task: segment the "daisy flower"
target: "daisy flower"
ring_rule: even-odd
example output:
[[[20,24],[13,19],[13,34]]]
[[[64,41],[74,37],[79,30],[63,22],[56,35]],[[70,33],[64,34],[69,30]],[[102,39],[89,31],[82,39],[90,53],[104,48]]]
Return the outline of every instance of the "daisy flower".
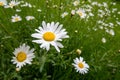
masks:
[[[16,64],[16,67],[20,69],[22,69],[20,68],[27,64],[31,64],[32,59],[35,57],[33,51],[34,53],[34,49],[31,49],[30,51],[30,47],[25,44],[21,45],[18,49],[17,47],[14,52],[12,53],[16,56],[12,58],[14,59],[10,60],[14,63],[12,64]]]
[[[5,0],[0,0],[0,6],[3,6],[7,4],[7,1]]]
[[[15,6],[19,5],[21,3],[15,0],[11,0],[8,5],[5,6],[5,8],[13,8]]]
[[[13,22],[17,22],[22,20],[22,18],[16,14],[15,15],[14,17],[13,15],[11,21]]]
[[[79,8],[76,12],[81,18],[85,18],[86,16],[86,14],[84,10],[80,8],[80,10]]]
[[[58,41],[62,41],[63,38],[69,38],[69,36],[67,34],[66,29],[62,29],[63,25],[60,25],[59,22],[55,23],[54,22],[48,23],[47,24],[44,20],[42,23],[42,27],[40,27],[37,29],[34,30],[38,33],[35,33],[31,35],[31,36],[35,38],[37,38],[37,40],[33,40],[33,42],[40,44],[41,44],[40,47],[41,48],[46,49],[48,51],[50,49],[50,45],[54,46],[58,52],[60,52],[59,48],[63,48],[63,45]]]
[[[81,1],[77,0],[73,2],[74,7],[75,6],[78,6],[80,2]]]
[[[77,73],[78,72],[82,74],[84,74],[88,72],[89,66],[84,60],[83,62],[83,57],[79,57],[81,58],[76,58],[74,59],[74,63],[72,64],[75,68]]]
[[[27,21],[29,21],[35,19],[35,17],[33,16],[27,16],[25,17]]]
[[[68,12],[65,12],[61,14],[62,19],[63,18],[68,15]]]

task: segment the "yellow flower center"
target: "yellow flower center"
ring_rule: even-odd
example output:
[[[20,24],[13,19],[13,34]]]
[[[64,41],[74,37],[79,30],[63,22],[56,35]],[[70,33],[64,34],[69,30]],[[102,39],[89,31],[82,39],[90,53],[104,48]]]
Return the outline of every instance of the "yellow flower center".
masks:
[[[53,41],[55,38],[55,34],[51,32],[47,32],[43,34],[43,39],[46,41]]]
[[[84,66],[82,62],[81,62],[77,65],[81,68],[84,68]]]
[[[19,52],[17,56],[17,60],[20,62],[24,62],[22,61],[26,60],[27,56],[26,53],[23,52]]]
[[[3,6],[5,4],[2,2],[0,2],[0,6]]]
[[[82,16],[83,15],[82,12],[79,12],[79,15]]]
[[[19,18],[17,17],[16,16],[15,21],[19,21]]]

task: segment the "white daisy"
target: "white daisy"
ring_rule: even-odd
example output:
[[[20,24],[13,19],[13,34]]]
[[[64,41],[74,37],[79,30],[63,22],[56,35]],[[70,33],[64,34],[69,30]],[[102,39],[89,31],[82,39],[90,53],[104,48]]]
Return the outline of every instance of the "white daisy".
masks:
[[[75,68],[77,73],[78,72],[82,74],[84,74],[88,72],[89,66],[84,60],[83,62],[83,57],[79,57],[81,58],[76,58],[74,59],[74,63],[72,64]]]
[[[5,0],[0,0],[0,6],[3,6],[7,4],[7,1]]]
[[[37,38],[37,40],[33,40],[33,42],[40,44],[41,44],[40,47],[41,48],[46,49],[48,51],[50,49],[50,45],[54,46],[58,52],[60,52],[59,48],[63,48],[63,45],[58,41],[62,41],[63,38],[69,38],[69,36],[67,34],[66,29],[62,29],[63,25],[59,25],[59,22],[55,23],[54,22],[48,23],[47,24],[44,20],[42,23],[42,27],[40,27],[37,29],[34,30],[38,33],[35,33],[31,35],[31,36],[35,38]]]
[[[15,15],[14,17],[13,15],[11,21],[13,22],[17,22],[22,20],[22,18],[16,14]]]
[[[25,17],[27,21],[29,21],[35,19],[35,17],[33,16],[27,16]]]
[[[74,1],[73,4],[74,6],[78,6],[80,3],[80,1],[78,0]]]
[[[86,16],[86,14],[84,10],[80,8],[75,12],[82,18],[85,18]]]
[[[12,64],[16,64],[16,67],[20,69],[22,68],[20,67],[22,67],[28,63],[29,64],[31,64],[32,59],[35,57],[33,51],[34,53],[34,49],[31,49],[30,51],[30,47],[24,44],[22,45],[18,48],[16,48],[14,52],[12,53],[16,56],[12,58],[14,59],[10,60],[14,63]]]
[[[61,14],[62,19],[63,18],[68,15],[68,12],[65,12]]]
[[[8,5],[5,6],[5,8],[13,8],[15,6],[19,5],[21,3],[16,0],[11,0]]]

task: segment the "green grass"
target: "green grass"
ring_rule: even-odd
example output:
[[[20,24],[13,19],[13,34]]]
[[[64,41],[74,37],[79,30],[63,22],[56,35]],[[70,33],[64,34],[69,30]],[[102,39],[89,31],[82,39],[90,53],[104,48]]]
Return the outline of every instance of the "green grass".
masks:
[[[92,1],[90,4],[87,0],[83,3],[76,7],[71,4],[75,1],[73,0],[25,0],[23,1],[31,3],[31,5],[35,5],[37,7],[28,8],[30,7],[20,7],[21,3],[19,6],[15,6],[13,9],[9,8],[0,7],[0,65],[1,63],[0,70],[0,80],[54,80],[119,80],[120,78],[120,50],[120,36],[120,31],[119,33],[120,28],[116,21],[120,21],[120,14],[116,14],[120,9],[120,3],[119,1],[107,0],[95,0],[99,3],[106,2],[108,5],[108,10],[112,11],[113,8],[117,8],[117,11],[113,13],[110,13],[110,17],[109,15],[104,15],[104,17],[100,18],[97,11],[100,9],[104,11],[104,7],[92,6],[92,12],[94,16],[87,19],[81,19],[77,14],[73,16],[71,16],[71,10],[77,8],[82,7],[82,6],[87,4],[91,5]],[[60,22],[60,24],[63,24],[63,28],[65,28],[70,38],[66,39],[65,39],[61,42],[64,46],[65,47],[59,50],[62,52],[58,53],[55,49],[55,48],[51,46],[50,51],[47,52],[47,51],[40,48],[38,44],[32,42],[33,38],[31,36],[39,26],[41,26],[42,21],[50,22],[54,21],[55,22]],[[35,49],[35,56],[36,56],[33,60],[32,65],[28,65],[24,66],[21,70],[17,72],[15,69],[16,69],[16,65],[14,65],[11,61],[11,60],[14,55],[13,56],[13,51],[23,43],[25,43],[30,46],[30,47]],[[82,75],[76,71],[72,65],[73,61],[73,59],[82,56],[86,62],[90,67],[88,73],[84,75]],[[96,22],[100,20],[101,20],[108,24],[110,22],[114,23],[113,29],[115,33],[115,35],[113,36],[109,34],[104,30],[106,29],[99,29],[99,25],[101,25]],[[11,16],[15,16],[13,15],[17,14],[22,17],[22,21],[18,22],[15,23],[11,22]],[[30,21],[26,21],[24,17],[28,15],[31,15],[35,17],[35,20]],[[61,19],[61,14],[66,11],[69,13],[66,17],[62,18]],[[106,39],[106,43],[102,43],[101,38],[105,37]],[[76,53],[77,48],[78,50],[79,48],[82,52],[80,55]],[[53,4],[59,6],[56,8],[52,8]],[[21,12],[16,12],[16,9],[21,9]],[[41,12],[37,12],[37,8],[42,10]],[[117,3],[115,4],[117,5],[112,5],[113,2]],[[60,9],[60,6],[63,6],[63,9]],[[108,29],[112,29],[108,26],[107,27]],[[74,32],[77,30],[79,32]],[[48,1],[48,3],[45,2]],[[93,30],[96,29],[98,30]]]

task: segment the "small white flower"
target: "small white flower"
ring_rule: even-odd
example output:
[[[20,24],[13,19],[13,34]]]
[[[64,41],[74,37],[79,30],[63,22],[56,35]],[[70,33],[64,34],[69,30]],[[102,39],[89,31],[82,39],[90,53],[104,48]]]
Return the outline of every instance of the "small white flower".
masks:
[[[104,43],[106,43],[106,40],[103,36],[102,41]]]
[[[82,52],[80,49],[77,49],[76,52],[80,55]]]
[[[94,5],[98,5],[98,2],[92,2],[93,7]]]
[[[89,66],[84,60],[83,62],[83,57],[78,57],[80,58],[76,58],[75,57],[74,62],[72,65],[75,67],[77,73],[78,72],[82,74],[88,73]]]
[[[86,14],[84,10],[80,8],[75,12],[82,18],[85,18],[86,16]]]
[[[75,33],[78,33],[78,30],[75,30]]]
[[[20,71],[21,68],[18,68],[17,66],[16,70],[17,72]]]
[[[68,15],[68,12],[63,12],[65,13],[62,13],[61,17],[63,18]]]
[[[27,7],[32,8],[32,5],[31,4],[26,2],[27,3],[22,4],[21,7]]]
[[[103,6],[106,7],[108,7],[108,4],[105,2],[103,2]]]
[[[120,25],[120,21],[116,21],[117,24]]]
[[[16,56],[12,58],[14,59],[10,60],[14,63],[12,64],[16,64],[17,70],[18,70],[22,69],[20,68],[27,64],[31,64],[33,58],[35,57],[33,51],[34,53],[34,49],[31,49],[30,51],[30,47],[24,44],[22,45],[18,48],[16,48],[14,52],[12,53]]]
[[[74,7],[75,6],[78,6],[80,2],[81,1],[77,0],[73,2]]]
[[[37,38],[37,40],[33,40],[33,42],[40,44],[40,48],[46,49],[48,51],[50,49],[50,45],[54,46],[57,51],[60,52],[59,48],[63,48],[64,46],[58,41],[63,41],[61,40],[65,38],[69,38],[69,36],[67,34],[66,29],[62,29],[63,25],[59,25],[59,22],[55,23],[54,22],[48,23],[47,24],[44,20],[42,23],[42,27],[40,27],[37,29],[34,30],[38,33],[35,33],[31,35],[31,36],[35,38]]]
[[[6,0],[0,0],[0,6],[4,6],[8,3],[7,2]]]
[[[38,13],[39,12],[43,11],[41,9],[37,9]]]
[[[21,3],[16,0],[11,0],[8,5],[5,6],[5,8],[13,8],[15,6],[19,5]]]
[[[58,6],[57,5],[53,5],[53,8],[57,8]]]
[[[115,33],[113,29],[110,29],[109,34],[113,36],[115,35]]]
[[[13,15],[11,21],[13,22],[17,22],[22,20],[22,18],[16,14],[15,15],[14,17]]]
[[[72,15],[75,15],[75,12],[77,11],[73,10],[71,12]]]
[[[89,15],[90,16],[94,16],[94,14],[90,12]]]
[[[104,27],[100,25],[99,28],[101,29],[105,28]]]
[[[16,9],[16,12],[21,12],[21,10],[20,9]]]
[[[27,21],[29,21],[35,19],[35,17],[33,16],[27,16],[25,17]]]
[[[117,13],[120,14],[120,11]]]

